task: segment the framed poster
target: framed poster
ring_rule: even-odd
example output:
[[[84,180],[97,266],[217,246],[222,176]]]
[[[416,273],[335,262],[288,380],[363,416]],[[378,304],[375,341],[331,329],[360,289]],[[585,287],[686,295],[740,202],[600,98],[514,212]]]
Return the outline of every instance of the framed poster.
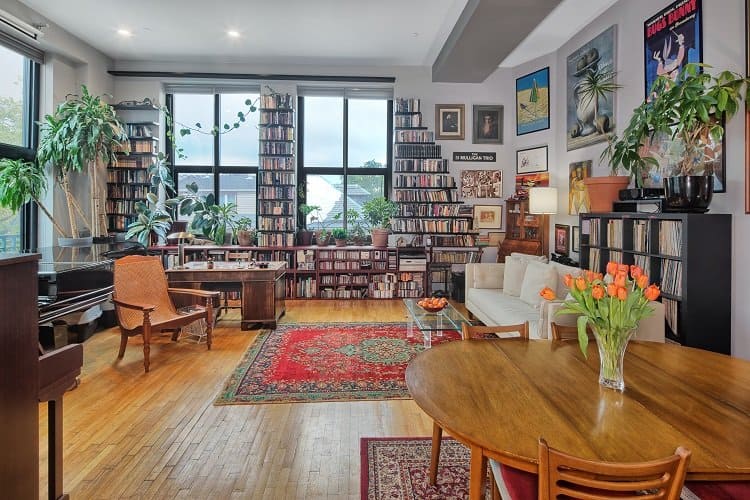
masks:
[[[568,213],[571,215],[577,215],[580,213],[586,213],[590,211],[590,200],[586,185],[584,183],[585,178],[591,177],[592,173],[592,160],[585,160],[587,161],[573,162],[569,164],[569,202]]]
[[[435,113],[436,139],[441,140],[452,139],[459,140],[463,140],[465,135],[464,130],[464,119],[465,108],[463,104],[435,104]]]
[[[515,191],[513,198],[517,200],[521,200],[528,199],[528,190],[532,187],[544,187],[549,186],[549,173],[537,173],[521,175],[517,175],[515,181]]]
[[[659,75],[664,75],[674,80],[686,63],[702,63],[702,19],[703,15],[701,0],[677,0],[644,22],[644,43],[645,95],[648,100],[652,85]]]
[[[610,93],[593,97],[587,95],[586,90],[596,82],[600,85],[607,83],[613,83],[617,67],[615,55],[616,26],[613,25],[597,36],[577,49],[567,57],[567,76],[566,80],[567,100],[566,104],[567,150],[573,150],[608,140],[612,136],[615,126],[614,96]]]
[[[522,135],[551,128],[550,127],[549,73],[549,67],[547,67],[516,79],[516,122],[517,128],[516,135]]]
[[[489,238],[488,245],[491,246],[497,246],[503,241],[505,232],[493,232],[491,231],[487,233]]]
[[[501,105],[473,105],[473,119],[472,144],[502,144],[503,118],[503,111],[504,107]]]
[[[461,195],[465,198],[501,198],[503,193],[502,184],[502,171],[498,170],[463,170],[461,173]]]
[[[569,244],[570,226],[566,225],[559,224],[555,224],[554,234],[555,238],[555,243],[554,247],[556,253],[563,255],[568,255],[569,251]]]
[[[571,237],[571,247],[573,252],[580,253],[580,226],[572,226]]]
[[[516,174],[525,174],[548,171],[548,145],[519,150],[517,152],[517,157]]]
[[[474,229],[499,229],[502,225],[502,205],[474,205]]]

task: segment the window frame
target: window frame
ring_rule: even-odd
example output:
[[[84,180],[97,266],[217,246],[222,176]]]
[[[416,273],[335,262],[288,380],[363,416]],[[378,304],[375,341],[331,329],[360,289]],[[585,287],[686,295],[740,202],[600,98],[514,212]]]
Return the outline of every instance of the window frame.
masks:
[[[305,96],[299,95],[297,104],[298,116],[297,174],[298,186],[306,186],[303,190],[298,189],[297,219],[299,228],[305,226],[304,216],[298,207],[306,202],[307,194],[307,175],[339,175],[343,177],[342,190],[342,195],[344,203],[344,211],[348,210],[347,203],[348,185],[349,176],[383,176],[384,198],[390,199],[392,179],[393,133],[393,98],[386,99],[387,126],[386,141],[386,164],[382,167],[377,168],[369,167],[349,167],[348,163],[349,107],[349,100],[358,98],[342,95],[343,102],[343,131],[342,152],[343,156],[342,167],[306,167],[304,161],[305,128],[304,123],[305,114],[304,103]],[[346,218],[342,217],[344,229],[348,229]]]

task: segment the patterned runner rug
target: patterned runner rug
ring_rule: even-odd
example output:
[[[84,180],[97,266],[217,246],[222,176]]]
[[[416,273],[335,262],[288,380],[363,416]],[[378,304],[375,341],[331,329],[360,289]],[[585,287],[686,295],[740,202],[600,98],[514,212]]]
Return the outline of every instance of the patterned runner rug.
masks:
[[[410,337],[405,323],[329,323],[325,324],[295,324],[279,325],[276,330],[260,333],[226,383],[214,404],[242,404],[366,400],[409,399],[404,377],[407,364],[415,355],[425,349],[423,336],[416,328]],[[459,332],[452,331],[432,336],[432,344],[461,339]]]
[[[366,500],[457,500],[468,499],[470,453],[469,449],[451,438],[445,438],[442,443],[437,482],[436,486],[431,486],[428,481],[431,447],[431,438],[361,438],[361,499]]]

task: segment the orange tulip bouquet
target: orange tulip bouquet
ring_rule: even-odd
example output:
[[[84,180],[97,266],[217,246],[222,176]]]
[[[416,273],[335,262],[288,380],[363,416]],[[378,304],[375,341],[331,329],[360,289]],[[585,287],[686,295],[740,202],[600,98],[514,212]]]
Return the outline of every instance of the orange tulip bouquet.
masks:
[[[587,270],[580,276],[575,278],[569,274],[564,277],[566,287],[570,289],[570,298],[564,301],[564,307],[557,313],[570,314],[579,314],[577,322],[579,345],[585,357],[587,353],[588,341],[587,329],[590,325],[596,339],[600,358],[600,384],[622,391],[624,387],[622,368],[623,359],[626,347],[641,319],[653,313],[653,308],[648,304],[659,297],[660,291],[657,285],[649,283],[649,279],[640,267],[609,262],[606,267],[607,276]],[[555,292],[546,286],[540,293],[543,298],[549,300],[555,300]]]

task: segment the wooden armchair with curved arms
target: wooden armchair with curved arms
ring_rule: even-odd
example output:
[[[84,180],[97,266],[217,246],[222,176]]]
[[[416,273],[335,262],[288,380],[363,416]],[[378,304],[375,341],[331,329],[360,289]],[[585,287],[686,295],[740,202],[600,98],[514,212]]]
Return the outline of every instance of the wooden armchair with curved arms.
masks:
[[[200,319],[206,319],[207,329],[207,348],[211,350],[213,319],[213,300],[218,298],[220,292],[215,292],[192,289],[170,288],[159,256],[126,256],[114,262],[114,288],[113,299],[121,332],[121,340],[118,358],[121,359],[124,355],[129,336],[143,335],[144,369],[148,373],[150,364],[150,341],[153,332],[174,331],[172,339],[176,340],[181,327]],[[188,313],[181,313],[176,310],[170,294],[188,295],[205,298],[205,306],[194,306],[195,310]]]

